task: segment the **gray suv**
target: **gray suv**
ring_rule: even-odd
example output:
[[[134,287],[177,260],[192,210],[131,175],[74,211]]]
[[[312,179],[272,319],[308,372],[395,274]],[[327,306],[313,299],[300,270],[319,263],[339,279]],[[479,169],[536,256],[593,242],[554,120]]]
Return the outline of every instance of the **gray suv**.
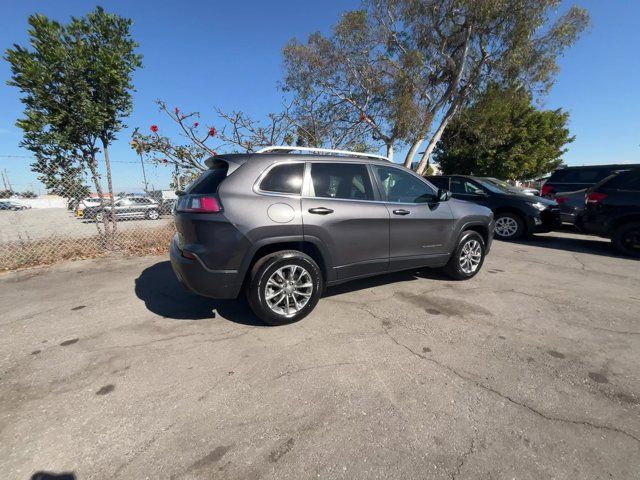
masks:
[[[175,211],[176,234],[171,246],[171,263],[179,281],[197,294],[218,299],[236,298],[244,289],[253,312],[266,323],[279,325],[297,321],[313,311],[325,287],[359,278],[420,267],[441,267],[453,279],[469,279],[479,271],[493,240],[493,215],[489,208],[451,198],[448,191],[440,190],[410,170],[373,155],[351,153],[347,156],[282,153],[268,153],[264,153],[219,155],[206,161],[208,168],[179,199]]]

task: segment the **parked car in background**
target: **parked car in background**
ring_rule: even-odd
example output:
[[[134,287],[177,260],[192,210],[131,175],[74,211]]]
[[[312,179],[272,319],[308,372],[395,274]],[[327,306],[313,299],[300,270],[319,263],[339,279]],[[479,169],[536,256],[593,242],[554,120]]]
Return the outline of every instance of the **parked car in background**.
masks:
[[[512,185],[506,181],[491,177],[478,177],[484,180],[493,183],[502,188],[511,191],[515,193],[527,195],[539,195],[539,191],[533,188],[525,187],[520,187]]]
[[[214,298],[235,298],[244,286],[251,309],[266,323],[277,325],[300,320],[314,309],[325,287],[354,279],[396,271],[426,267],[441,267],[453,279],[470,279],[478,273],[492,242],[493,216],[488,208],[451,199],[448,191],[438,189],[416,173],[378,156],[360,153],[286,147],[269,147],[258,153],[221,155],[206,161],[209,170],[200,176],[179,199],[175,215],[176,235],[171,247],[171,263],[178,279],[195,293]],[[291,154],[291,151],[311,151],[316,155]]]
[[[553,197],[558,192],[574,192],[578,190],[589,188],[607,177],[612,173],[616,171],[632,168],[640,167],[640,164],[632,165],[617,164],[603,165],[566,167],[555,170],[542,187],[541,196]]]
[[[586,205],[583,214],[578,217],[577,224],[585,232],[594,234],[611,239],[614,247],[621,253],[640,258],[640,168],[629,170],[611,175],[590,189],[586,196]]]
[[[0,200],[0,210],[5,210],[16,211],[29,209],[32,207],[12,200]]]
[[[584,211],[588,189],[582,189],[572,192],[557,192],[554,199],[558,203],[560,210],[560,214],[562,223],[576,226],[576,221]]]
[[[160,205],[156,202],[144,196],[129,196],[116,199],[115,204],[115,216],[117,219],[134,218],[144,218],[152,220],[157,220],[160,216]],[[82,218],[102,221],[104,215],[109,215],[112,208],[108,199],[103,207],[99,205],[95,206],[86,207],[81,213]]]
[[[495,237],[504,240],[514,240],[529,234],[547,232],[551,231],[560,225],[560,211],[557,202],[545,198],[521,194],[510,189],[503,188],[494,183],[478,177],[458,175],[446,175],[442,176],[428,176],[428,180],[439,188],[449,190],[455,198],[479,204],[489,208],[493,211],[495,218]]]

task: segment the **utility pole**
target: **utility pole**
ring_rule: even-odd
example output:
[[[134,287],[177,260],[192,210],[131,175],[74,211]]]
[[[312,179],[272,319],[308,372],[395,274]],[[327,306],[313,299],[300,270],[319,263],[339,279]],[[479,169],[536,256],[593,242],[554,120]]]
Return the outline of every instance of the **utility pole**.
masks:
[[[142,153],[140,153],[140,158],[143,176],[144,182],[144,189],[145,193],[148,193],[148,187],[146,175],[145,170]]]

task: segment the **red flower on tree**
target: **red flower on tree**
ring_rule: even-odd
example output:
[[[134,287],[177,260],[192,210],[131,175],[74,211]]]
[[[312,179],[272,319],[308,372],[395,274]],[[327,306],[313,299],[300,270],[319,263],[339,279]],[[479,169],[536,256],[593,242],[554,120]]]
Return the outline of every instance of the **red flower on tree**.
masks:
[[[177,107],[175,107],[175,113],[177,116],[180,112],[179,108]]]
[[[368,115],[362,114],[360,116],[360,121],[364,121],[367,120],[368,117],[366,116]]]
[[[217,152],[216,151],[212,151],[212,156],[216,156],[217,154]]]
[[[153,126],[152,124],[150,128],[153,133],[157,133],[159,129],[158,130],[158,126],[154,124]]]
[[[215,127],[210,127],[209,130],[209,135],[213,137],[214,136],[215,136],[217,131],[216,131]]]
[[[167,164],[168,164],[168,160],[167,159],[163,159],[162,162],[162,163]]]
[[[195,122],[193,126],[195,128],[197,128],[199,126],[199,122]]]

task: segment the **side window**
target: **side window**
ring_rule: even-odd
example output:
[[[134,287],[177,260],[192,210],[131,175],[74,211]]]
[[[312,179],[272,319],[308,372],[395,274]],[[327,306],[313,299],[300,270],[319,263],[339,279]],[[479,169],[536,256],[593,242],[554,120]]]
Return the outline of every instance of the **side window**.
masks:
[[[372,186],[366,166],[361,164],[341,163],[312,163],[311,168],[312,190],[311,195],[315,197],[326,198],[332,198],[356,200],[372,200],[374,199]]]
[[[259,187],[262,191],[269,192],[300,195],[301,193],[304,171],[304,163],[287,163],[273,167],[262,180]]]
[[[483,190],[480,186],[473,182],[462,178],[451,178],[451,192],[457,194],[476,194],[478,190]]]
[[[449,190],[449,177],[435,176],[431,176],[427,178],[430,182],[438,188],[443,189]]]
[[[437,195],[435,190],[429,185],[408,172],[403,171],[397,168],[375,166],[375,171],[382,187],[384,199],[389,202],[400,203],[428,203],[434,201]]]

